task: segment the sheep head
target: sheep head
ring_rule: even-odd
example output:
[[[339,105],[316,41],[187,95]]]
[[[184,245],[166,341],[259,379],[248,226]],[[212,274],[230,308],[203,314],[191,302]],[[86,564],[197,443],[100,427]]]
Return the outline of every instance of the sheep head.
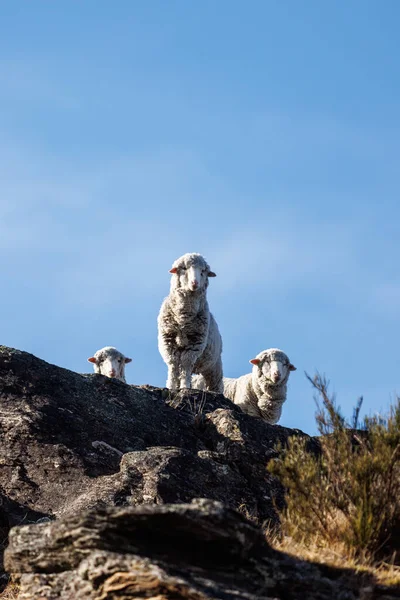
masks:
[[[104,347],[96,352],[93,356],[88,358],[88,362],[92,363],[96,373],[99,373],[111,378],[115,378],[124,381],[125,379],[125,364],[130,363],[132,359],[126,357],[114,347]]]
[[[208,278],[217,276],[210,268],[203,256],[197,253],[188,253],[175,260],[169,272],[173,275],[171,283],[171,289],[179,289],[183,291],[192,293],[205,290],[208,286]]]
[[[253,365],[253,373],[257,378],[257,379],[265,381],[269,386],[280,385],[288,379],[290,372],[296,370],[296,368],[290,361],[286,354],[277,348],[272,348],[261,352],[253,359],[249,361]]]

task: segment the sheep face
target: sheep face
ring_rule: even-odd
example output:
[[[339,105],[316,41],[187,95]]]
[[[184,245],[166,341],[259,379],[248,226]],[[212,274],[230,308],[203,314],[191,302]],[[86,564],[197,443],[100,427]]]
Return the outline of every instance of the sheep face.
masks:
[[[186,254],[176,260],[170,270],[173,275],[171,284],[174,289],[179,289],[185,292],[192,293],[205,290],[208,286],[208,278],[217,276],[211,271],[209,266],[205,260],[200,254],[194,253]]]
[[[288,379],[290,372],[296,370],[296,367],[292,364],[286,354],[278,349],[269,349],[258,354],[256,358],[250,360],[250,363],[254,365],[253,370],[257,377],[265,381],[269,386],[280,385]]]
[[[105,347],[95,353],[92,357],[88,358],[88,362],[93,363],[94,371],[110,378],[116,378],[125,381],[125,365],[133,360],[126,357],[120,352],[113,347]]]

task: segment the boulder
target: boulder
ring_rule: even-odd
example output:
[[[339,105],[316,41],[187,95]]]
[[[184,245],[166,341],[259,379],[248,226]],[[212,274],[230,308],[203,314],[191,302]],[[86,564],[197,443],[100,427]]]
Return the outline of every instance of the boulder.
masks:
[[[376,586],[369,575],[355,575],[351,570],[328,568],[292,558],[269,547],[260,529],[241,515],[219,502],[203,499],[195,499],[189,504],[146,505],[135,507],[103,507],[63,517],[55,522],[13,528],[10,534],[10,544],[6,551],[5,564],[20,584],[19,600],[126,600],[136,598],[154,600],[346,600],[384,598],[388,600],[400,597],[400,591]]]

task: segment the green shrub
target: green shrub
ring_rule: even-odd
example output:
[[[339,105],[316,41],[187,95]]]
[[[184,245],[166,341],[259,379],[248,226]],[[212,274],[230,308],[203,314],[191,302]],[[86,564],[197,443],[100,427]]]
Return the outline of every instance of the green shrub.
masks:
[[[281,480],[286,489],[286,507],[282,515],[282,524],[284,533],[303,543],[331,545],[340,545],[350,554],[359,558],[400,560],[400,401],[398,397],[386,416],[366,417],[360,426],[358,422],[362,398],[357,403],[351,424],[347,423],[336,403],[334,395],[329,396],[327,379],[318,374],[312,379],[306,375],[318,393],[316,397],[317,407],[316,420],[320,436],[321,451],[318,455],[309,452],[306,439],[297,436],[291,438],[287,449],[280,449],[280,458],[269,464],[268,469]]]

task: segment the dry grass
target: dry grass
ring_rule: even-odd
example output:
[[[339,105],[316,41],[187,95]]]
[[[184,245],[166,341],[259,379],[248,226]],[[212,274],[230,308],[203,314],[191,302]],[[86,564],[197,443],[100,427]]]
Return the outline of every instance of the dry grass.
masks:
[[[344,544],[337,543],[329,546],[321,539],[316,537],[314,540],[307,539],[307,543],[302,543],[288,536],[281,537],[267,533],[266,535],[268,543],[275,549],[284,552],[296,558],[341,569],[351,569],[357,574],[368,574],[375,580],[377,584],[388,586],[400,586],[400,567],[386,562],[382,562],[374,564],[365,559],[363,560],[354,556],[350,556]]]
[[[19,587],[16,583],[10,582],[4,590],[0,594],[0,600],[17,600],[19,591]]]
[[[165,402],[172,408],[179,410],[184,410],[192,414],[194,426],[198,429],[202,429],[204,425],[204,411],[208,397],[204,391],[199,395],[186,395],[185,392],[169,392],[165,396]]]
[[[341,569],[350,569],[357,574],[368,574],[379,584],[385,586],[400,586],[400,566],[386,562],[373,563],[368,556],[356,558],[355,553],[350,554],[346,545],[338,540],[333,544],[328,544],[325,538],[318,536],[306,538],[286,536],[282,536],[281,532],[277,532],[276,528],[272,528],[266,523],[261,524],[255,515],[248,508],[244,502],[236,509],[250,521],[263,528],[268,544],[275,549],[298,559]]]

